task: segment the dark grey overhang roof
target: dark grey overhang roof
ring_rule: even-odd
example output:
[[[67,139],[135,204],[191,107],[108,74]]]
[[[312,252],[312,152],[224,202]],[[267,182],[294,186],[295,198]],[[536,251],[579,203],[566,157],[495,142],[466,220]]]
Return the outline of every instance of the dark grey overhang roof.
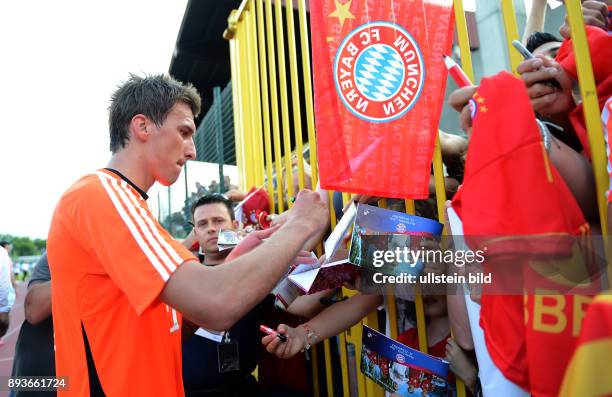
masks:
[[[240,0],[190,0],[187,5],[176,43],[169,70],[170,74],[179,80],[193,83],[202,96],[203,106],[201,116],[203,116],[211,105],[213,96],[212,90],[214,86],[225,87],[231,78],[230,69],[229,44],[222,36],[227,26],[227,19],[232,9],[238,8],[241,2]]]

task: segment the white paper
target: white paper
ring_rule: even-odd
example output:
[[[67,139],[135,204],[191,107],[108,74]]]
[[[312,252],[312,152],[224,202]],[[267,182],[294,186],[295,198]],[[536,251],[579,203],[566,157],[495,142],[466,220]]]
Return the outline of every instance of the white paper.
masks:
[[[222,340],[225,333],[225,331],[219,331],[209,330],[202,328],[198,328],[198,330],[196,330],[195,335],[197,335],[216,342],[220,343]]]
[[[351,225],[352,225],[357,214],[357,208],[353,202],[351,204],[338,223],[324,244],[324,247],[326,258],[331,258],[339,246]]]
[[[281,306],[285,309],[300,295],[299,290],[302,289],[289,279],[291,274],[295,275],[315,269],[319,268],[321,265],[318,260],[312,264],[298,264],[294,270],[280,281],[273,290],[272,292],[280,302]],[[316,255],[311,252],[312,257],[316,259]]]
[[[296,285],[305,292],[309,291],[317,276],[321,268],[318,268],[311,270],[299,273],[300,274],[293,274],[293,273],[288,276],[288,279]]]

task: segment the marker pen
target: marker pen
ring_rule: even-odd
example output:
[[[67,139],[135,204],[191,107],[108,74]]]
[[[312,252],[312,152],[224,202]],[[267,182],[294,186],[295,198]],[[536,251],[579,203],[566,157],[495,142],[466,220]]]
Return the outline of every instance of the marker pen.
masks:
[[[457,63],[450,57],[446,55],[443,55],[444,62],[446,67],[450,74],[453,79],[460,88],[472,85],[471,81],[469,79],[465,73]]]
[[[277,332],[271,328],[264,325],[260,325],[259,327],[260,331],[265,333],[269,335],[274,335],[274,334],[279,338],[281,342],[286,342],[287,338],[286,335],[281,334]]]

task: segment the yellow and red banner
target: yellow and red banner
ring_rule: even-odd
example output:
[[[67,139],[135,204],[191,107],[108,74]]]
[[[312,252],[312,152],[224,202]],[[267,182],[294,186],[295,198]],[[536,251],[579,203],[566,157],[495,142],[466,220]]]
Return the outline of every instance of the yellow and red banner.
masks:
[[[315,97],[315,107],[320,180],[323,188],[387,197],[404,198],[428,198],[430,167],[446,83],[446,71],[442,56],[451,50],[453,26],[452,0],[312,0],[310,4]]]
[[[559,393],[559,397],[571,397],[575,396],[590,397],[612,396],[612,377],[608,376],[610,369],[610,357],[612,357],[612,291],[606,291],[596,297],[590,306],[586,315],[580,337],[564,377],[563,384]]]

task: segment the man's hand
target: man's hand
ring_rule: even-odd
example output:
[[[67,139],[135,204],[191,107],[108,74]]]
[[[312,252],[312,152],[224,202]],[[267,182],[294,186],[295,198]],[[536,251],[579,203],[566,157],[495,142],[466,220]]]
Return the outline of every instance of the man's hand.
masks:
[[[306,330],[301,327],[294,328],[281,323],[277,329],[278,334],[286,335],[287,339],[284,343],[275,335],[267,335],[262,338],[262,343],[268,352],[274,354],[280,358],[291,358],[303,350],[306,344]]]
[[[563,69],[560,64],[551,59],[544,56],[539,56],[535,58],[526,60],[518,65],[517,70],[525,84],[534,110],[539,115],[556,118],[566,118],[573,107],[573,101],[571,93],[572,82],[569,76]],[[561,90],[543,82],[552,78],[556,79],[561,84]]]
[[[467,87],[459,88],[451,93],[448,101],[450,106],[454,108],[458,112],[460,112],[460,123],[461,127],[466,134],[471,135],[472,123],[471,115],[469,105],[469,100],[473,97],[479,86],[469,86]]]
[[[243,200],[247,196],[246,193],[235,189],[233,189],[226,192],[225,195],[228,199],[234,202],[239,202]]]
[[[295,223],[300,225],[300,226],[308,236],[312,236],[316,234],[327,227],[328,220],[329,216],[327,207],[321,199],[319,194],[306,189],[299,192],[292,208],[288,212],[289,219],[288,217],[287,223]]]
[[[584,24],[594,26],[606,30],[608,26],[608,9],[605,1],[589,0],[586,1],[582,0],[582,9],[584,20]],[[559,32],[563,38],[568,39],[570,38],[570,29],[567,15],[566,15],[564,24],[560,27]]]
[[[313,256],[311,252],[302,250],[298,254],[293,260],[291,265],[290,268],[292,270],[299,265],[308,265],[314,268],[314,265],[318,262],[317,257]]]

